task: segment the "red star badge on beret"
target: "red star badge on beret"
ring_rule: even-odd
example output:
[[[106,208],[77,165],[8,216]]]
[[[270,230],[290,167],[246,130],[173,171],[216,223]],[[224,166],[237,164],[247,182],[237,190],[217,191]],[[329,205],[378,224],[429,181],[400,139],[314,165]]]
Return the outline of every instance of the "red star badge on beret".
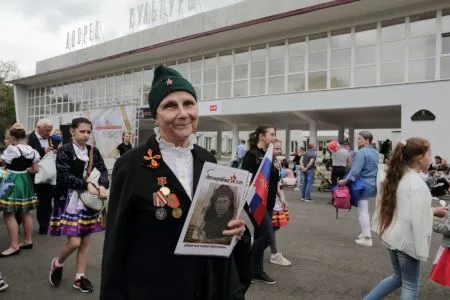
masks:
[[[169,77],[166,81],[166,85],[168,86],[172,86],[173,84],[173,79],[172,81]]]

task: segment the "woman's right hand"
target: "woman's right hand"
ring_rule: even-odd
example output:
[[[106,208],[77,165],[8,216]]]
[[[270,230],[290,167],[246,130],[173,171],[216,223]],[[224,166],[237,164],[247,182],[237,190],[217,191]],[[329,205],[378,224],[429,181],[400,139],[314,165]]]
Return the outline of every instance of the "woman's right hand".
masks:
[[[93,184],[89,183],[88,185],[88,189],[89,193],[93,194],[94,195],[99,195],[99,191]]]
[[[436,207],[431,209],[433,210],[433,215],[437,217],[443,218],[444,217],[448,214],[448,208],[446,207]]]

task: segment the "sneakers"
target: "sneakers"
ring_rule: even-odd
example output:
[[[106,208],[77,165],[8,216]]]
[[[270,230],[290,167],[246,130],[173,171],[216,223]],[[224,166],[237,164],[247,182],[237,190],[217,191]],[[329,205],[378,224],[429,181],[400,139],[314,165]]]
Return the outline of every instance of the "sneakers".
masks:
[[[312,203],[314,201],[307,199],[305,199],[304,202],[308,203]]]
[[[75,280],[73,284],[73,288],[77,289],[84,293],[89,293],[93,292],[94,289],[92,284],[88,279],[83,276],[79,279]]]
[[[264,272],[262,274],[254,276],[252,281],[257,282],[262,282],[268,284],[276,284],[276,281],[270,277]]]
[[[368,237],[364,237],[360,235],[360,236],[361,237],[356,240],[355,241],[356,244],[365,246],[370,247],[374,246],[373,245],[372,238]]]
[[[56,263],[57,258],[54,258],[51,263],[51,265],[49,277],[49,281],[52,286],[56,287],[60,285],[62,277],[63,271],[63,267],[56,267],[55,263]]]
[[[288,260],[280,253],[279,252],[275,254],[274,254],[271,255],[270,259],[270,263],[275,264],[282,266],[290,266],[292,263]]]
[[[8,287],[8,285],[4,279],[0,278],[0,292],[6,290]]]

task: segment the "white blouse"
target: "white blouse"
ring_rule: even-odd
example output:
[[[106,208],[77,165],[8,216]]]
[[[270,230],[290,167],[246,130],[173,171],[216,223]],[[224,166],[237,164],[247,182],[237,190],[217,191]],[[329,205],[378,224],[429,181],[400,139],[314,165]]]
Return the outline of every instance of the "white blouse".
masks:
[[[400,181],[397,191],[397,202],[396,209],[392,223],[385,231],[382,237],[382,241],[390,248],[404,252],[410,256],[422,261],[426,261],[429,256],[430,245],[432,233],[433,217],[433,213],[431,204],[432,197],[428,187],[417,172],[409,168]],[[377,208],[373,218],[372,227],[373,231],[379,234],[379,212],[378,208],[380,203],[381,196],[378,192],[377,201]]]
[[[196,136],[193,133],[189,138],[189,145],[186,147],[177,147],[172,143],[170,143],[161,138],[158,127],[155,127],[154,131],[155,131],[157,141],[158,141],[162,157],[164,161],[179,180],[191,200],[193,197],[192,193],[193,189],[193,159],[192,150],[197,142]]]
[[[10,145],[6,148],[1,156],[1,159],[5,161],[8,165],[9,164],[11,163],[13,159],[23,156],[27,159],[33,159],[33,163],[39,162],[40,158],[40,157],[39,153],[30,146],[25,144],[19,144],[17,145]]]

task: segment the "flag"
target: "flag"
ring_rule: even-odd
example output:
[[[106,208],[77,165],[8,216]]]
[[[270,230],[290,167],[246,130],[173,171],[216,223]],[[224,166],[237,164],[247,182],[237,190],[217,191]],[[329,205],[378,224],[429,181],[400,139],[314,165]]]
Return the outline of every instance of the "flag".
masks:
[[[253,216],[258,225],[261,223],[264,217],[266,210],[268,193],[269,183],[271,173],[273,153],[273,146],[274,145],[270,144],[260,165],[258,170],[255,175],[252,183],[253,189],[248,193],[247,197],[247,201],[249,208],[250,212]]]

